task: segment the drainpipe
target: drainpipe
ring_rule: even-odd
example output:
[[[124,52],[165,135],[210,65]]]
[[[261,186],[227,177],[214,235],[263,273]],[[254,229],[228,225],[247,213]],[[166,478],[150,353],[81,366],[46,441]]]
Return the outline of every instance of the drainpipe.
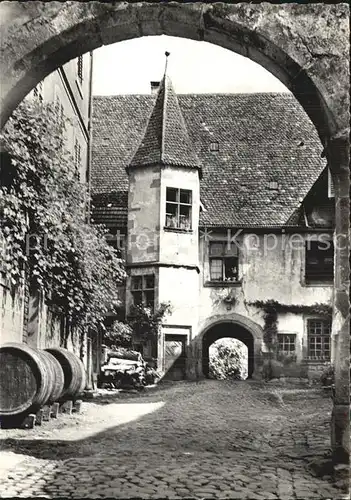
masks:
[[[88,190],[87,213],[87,221],[89,224],[91,216],[90,214],[91,200],[91,166],[92,144],[92,100],[93,102],[92,93],[93,69],[93,51],[90,51],[90,63],[89,86],[89,94],[88,117],[88,139],[87,162],[87,166],[86,181],[88,185]]]

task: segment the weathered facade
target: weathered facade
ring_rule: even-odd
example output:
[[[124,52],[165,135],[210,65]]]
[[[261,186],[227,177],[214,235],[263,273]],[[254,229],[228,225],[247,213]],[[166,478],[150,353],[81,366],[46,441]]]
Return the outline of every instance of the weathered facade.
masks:
[[[348,448],[349,410],[349,155],[349,10],[348,4],[247,4],[156,2],[121,3],[70,2],[63,5],[58,2],[1,2],[1,31],[2,39],[0,59],[1,75],[1,120],[3,124],[17,104],[40,80],[72,58],[102,45],[145,35],[167,34],[209,41],[246,56],[262,65],[276,76],[292,91],[314,123],[324,148],[335,186],[335,237],[342,243],[335,247],[335,274],[333,292],[333,329],[335,336],[335,364],[336,386],[334,404],[334,447],[337,452]]]
[[[265,305],[275,301],[277,310],[277,336],[272,370],[274,376],[317,377],[331,358],[331,309],[332,303],[334,204],[331,179],[314,128],[295,99],[289,94],[175,95],[169,76],[165,76],[157,95],[100,97],[94,98],[94,122],[92,188],[94,196],[93,221],[107,224],[112,233],[127,241],[125,252],[129,274],[126,291],[126,313],[135,302],[153,307],[165,302],[172,303],[173,311],[166,321],[157,347],[149,340],[133,339],[146,356],[157,356],[158,368],[169,378],[194,378],[206,375],[208,368],[208,347],[217,338],[231,336],[245,342],[249,352],[249,377],[264,377],[272,347],[265,338]],[[314,253],[318,241],[325,242],[329,249]]]

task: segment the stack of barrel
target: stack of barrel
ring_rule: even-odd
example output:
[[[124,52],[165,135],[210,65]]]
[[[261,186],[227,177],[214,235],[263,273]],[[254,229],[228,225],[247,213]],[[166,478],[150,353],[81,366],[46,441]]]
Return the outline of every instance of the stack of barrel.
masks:
[[[69,401],[75,401],[85,388],[86,379],[84,366],[81,360],[74,354],[66,349],[58,347],[41,350],[32,348],[25,344],[15,343],[7,343],[0,346],[0,412],[1,426],[6,426],[10,423],[18,425],[30,414],[35,414],[42,408],[58,403],[62,405]]]

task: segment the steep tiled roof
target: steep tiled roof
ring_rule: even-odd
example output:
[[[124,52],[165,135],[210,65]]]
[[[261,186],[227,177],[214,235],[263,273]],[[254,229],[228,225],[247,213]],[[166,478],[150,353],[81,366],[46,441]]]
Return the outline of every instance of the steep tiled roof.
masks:
[[[109,227],[123,228],[127,226],[128,198],[128,191],[117,191],[119,192],[101,193],[94,195],[93,202],[91,206],[91,222],[98,224],[103,224]]]
[[[179,106],[194,150],[200,160],[203,176],[200,185],[202,202],[205,208],[201,213],[201,224],[211,226],[236,226],[243,227],[292,225],[293,216],[325,166],[325,161],[321,159],[322,146],[315,129],[302,108],[293,96],[287,93],[263,93],[259,94],[226,94],[178,95]],[[128,177],[125,171],[141,141],[155,102],[155,95],[129,95],[127,96],[95,97],[93,104],[93,121],[92,188],[93,193],[128,190]],[[218,142],[219,152],[210,152],[210,142]],[[278,183],[278,189],[272,189],[271,181]]]
[[[160,85],[155,104],[148,122],[145,133],[134,156],[131,161],[130,167],[142,166],[156,164],[162,164],[174,166],[181,166],[199,168],[199,161],[193,150],[179,105],[178,100],[169,77],[165,75]]]

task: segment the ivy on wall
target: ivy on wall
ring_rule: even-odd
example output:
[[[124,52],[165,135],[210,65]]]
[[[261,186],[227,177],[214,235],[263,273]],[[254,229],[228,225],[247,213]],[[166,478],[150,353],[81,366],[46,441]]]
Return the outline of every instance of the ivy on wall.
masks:
[[[273,310],[279,313],[307,314],[315,314],[323,316],[330,316],[332,313],[332,306],[328,304],[322,303],[316,303],[312,305],[306,305],[284,304],[274,300],[268,300],[266,301],[258,301],[246,302],[246,304],[260,308],[264,310]]]
[[[153,342],[157,341],[160,333],[163,320],[168,315],[172,313],[172,305],[168,302],[164,302],[159,305],[159,307],[154,310],[148,307],[141,305],[133,305],[127,318],[123,321],[116,320],[106,331],[104,337],[104,342],[109,346],[131,348],[132,344],[133,338],[142,341],[152,340]]]
[[[151,339],[156,342],[160,334],[162,323],[165,317],[172,313],[173,307],[170,302],[162,302],[155,310],[139,305],[132,305],[128,319],[128,323],[135,335],[142,340]]]
[[[306,314],[314,314],[316,315],[330,317],[332,313],[332,308],[329,304],[317,303],[310,305],[283,304],[274,300],[269,300],[265,301],[258,301],[246,302],[247,305],[258,307],[264,311],[264,340],[269,350],[275,350],[277,339],[277,332],[278,314],[281,313]]]
[[[52,106],[24,100],[9,119],[0,138],[9,155],[9,164],[2,167],[0,193],[0,231],[3,240],[4,260],[2,271],[9,286],[15,291],[28,280],[32,291],[42,290],[52,313],[65,317],[70,327],[87,327],[98,328],[102,326],[105,313],[120,304],[118,288],[125,278],[123,262],[105,239],[106,230],[101,226],[88,225],[86,209],[88,198],[87,187],[80,181],[78,169],[71,154],[65,150],[64,136],[66,123],[58,119]]]

